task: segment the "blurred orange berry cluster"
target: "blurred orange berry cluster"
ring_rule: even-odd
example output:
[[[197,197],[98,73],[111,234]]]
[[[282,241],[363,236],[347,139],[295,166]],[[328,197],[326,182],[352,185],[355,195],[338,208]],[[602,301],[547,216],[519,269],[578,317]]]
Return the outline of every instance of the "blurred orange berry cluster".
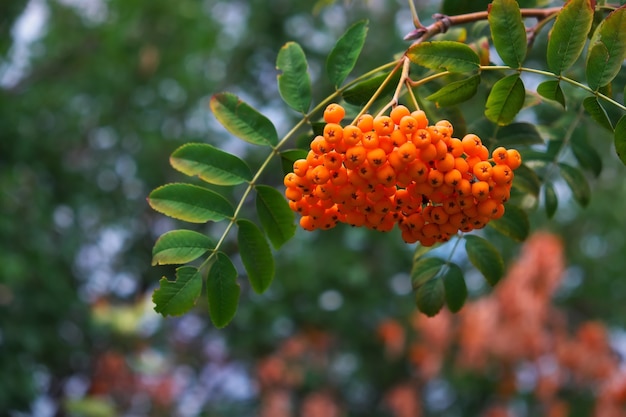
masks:
[[[424,111],[411,111],[401,104],[392,109],[389,115],[374,116],[367,114],[361,115],[352,125],[340,126],[346,111],[339,104],[330,104],[324,111],[325,128],[322,134],[312,140],[307,158],[294,161],[293,171],[285,176],[286,195],[292,210],[301,214],[300,224],[305,230],[330,229],[340,222],[389,232],[397,222],[406,243],[419,242],[426,247],[447,240],[459,231],[467,232],[484,227],[490,220],[500,218],[504,213],[504,204],[509,198],[515,169],[521,165],[521,157],[518,151],[499,147],[490,154],[477,135],[469,134],[460,139],[453,136],[453,125],[444,119],[430,126]]]

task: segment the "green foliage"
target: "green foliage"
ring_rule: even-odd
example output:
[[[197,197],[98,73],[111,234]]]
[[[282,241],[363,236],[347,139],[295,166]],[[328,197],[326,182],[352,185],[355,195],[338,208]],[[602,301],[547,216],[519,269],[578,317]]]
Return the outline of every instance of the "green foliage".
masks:
[[[541,83],[537,88],[537,92],[544,98],[558,102],[564,109],[566,104],[564,95],[562,89],[558,80],[548,80]]]
[[[547,48],[547,63],[550,70],[557,74],[560,74],[570,68],[578,58],[582,52],[593,21],[594,9],[592,5],[593,0],[569,0],[564,6],[562,10],[557,16],[551,31]]]
[[[273,187],[262,185],[257,185],[255,189],[257,193],[256,200],[256,209],[263,228],[274,248],[278,249],[294,236],[296,229],[294,212],[290,209],[283,195]]]
[[[241,219],[237,221],[238,228],[237,239],[239,247],[239,252],[247,273],[252,288],[258,293],[262,293],[267,290],[274,277],[275,270],[274,261],[269,244],[260,229],[251,221],[245,219]]]
[[[444,107],[456,105],[466,101],[476,95],[481,79],[480,75],[475,75],[465,79],[456,81],[449,83],[434,93],[426,97],[426,100],[432,101],[439,107]]]
[[[181,183],[173,183],[159,187],[151,192],[148,198],[150,206],[155,210],[174,218],[193,223],[204,223],[210,221],[219,221],[233,216],[234,210],[229,201],[224,198],[221,194],[196,185]]]
[[[159,281],[160,286],[153,294],[152,299],[155,305],[155,311],[165,316],[170,315],[175,316],[184,314],[192,308],[200,294],[202,289],[202,278],[198,269],[190,266],[183,266],[176,269],[176,281],[170,281],[164,277]]]
[[[298,43],[293,42],[289,42],[282,47],[278,54],[276,62],[276,68],[283,72],[277,75],[278,87],[281,96],[286,103],[295,110],[305,114],[308,110],[312,99],[311,84],[310,78],[308,72],[308,66],[304,52]]]
[[[152,252],[152,265],[179,264],[184,264],[192,261],[198,258],[214,247],[213,241],[206,235],[190,230],[184,230],[174,230],[165,233],[159,237],[154,246]]]
[[[179,171],[189,176],[197,176],[204,181],[211,184],[222,185],[236,185],[252,180],[252,175],[250,169],[246,163],[237,157],[208,144],[194,143],[190,143],[181,146],[173,152],[170,158],[170,164]]]
[[[479,57],[470,47],[460,42],[448,41],[430,41],[415,44],[407,50],[407,56],[412,62],[430,69],[442,71],[457,72],[461,73],[468,72],[476,72],[479,68]]]
[[[485,116],[491,121],[500,125],[506,125],[512,122],[523,106],[525,98],[525,89],[519,74],[512,74],[497,81],[494,85],[488,97],[485,110]]]
[[[504,263],[501,255],[497,249],[490,242],[483,238],[476,235],[466,235],[464,238],[466,242],[465,248],[470,261],[483,275],[489,284],[493,286],[501,279],[504,274]]]
[[[212,323],[218,328],[222,328],[228,324],[233,318],[237,310],[240,293],[240,287],[236,280],[238,275],[237,270],[228,256],[221,252],[217,252],[215,256],[215,260],[210,267],[207,278],[207,291],[209,312]]]
[[[505,64],[513,68],[520,67],[525,58],[527,46],[526,30],[521,15],[518,2],[514,0],[495,0],[490,4],[488,19],[494,45],[498,54]]]
[[[590,41],[589,46],[586,69],[587,82],[590,88],[596,91],[610,83],[618,74],[626,57],[626,8],[623,6],[609,14],[597,27]]]
[[[326,71],[329,79],[334,86],[338,87],[342,84],[353,69],[365,43],[368,27],[368,20],[363,20],[352,24],[338,40],[330,52],[326,61]]]
[[[457,312],[461,310],[468,296],[468,292],[463,273],[463,270],[457,265],[453,263],[449,263],[446,270],[443,274],[442,278],[444,286],[446,305],[451,312]]]
[[[617,124],[615,128],[614,139],[614,144],[616,152],[621,161],[626,165],[626,116],[622,116]]]
[[[574,198],[581,206],[585,206],[589,203],[591,196],[591,190],[588,181],[580,170],[565,163],[558,163],[561,175],[571,189]]]

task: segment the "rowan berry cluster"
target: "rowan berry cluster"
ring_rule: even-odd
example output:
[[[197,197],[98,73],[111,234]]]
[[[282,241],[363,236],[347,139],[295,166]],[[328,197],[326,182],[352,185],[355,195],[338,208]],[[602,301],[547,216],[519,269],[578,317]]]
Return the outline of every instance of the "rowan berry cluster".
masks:
[[[307,158],[294,161],[293,171],[285,176],[286,195],[292,210],[301,214],[300,224],[305,230],[330,229],[340,222],[388,232],[398,223],[404,241],[410,243],[419,242],[426,247],[447,240],[459,231],[467,232],[484,227],[490,220],[500,218],[504,212],[504,203],[509,199],[514,170],[522,164],[519,151],[498,147],[490,154],[477,135],[467,134],[461,139],[453,137],[453,125],[444,119],[429,126],[425,113],[420,110],[411,112],[407,107],[400,105],[392,109],[389,115],[374,116],[367,114],[362,115],[352,124],[343,127],[339,124],[345,116],[345,110],[339,104],[330,104],[324,111],[325,128],[322,134],[312,140]]]

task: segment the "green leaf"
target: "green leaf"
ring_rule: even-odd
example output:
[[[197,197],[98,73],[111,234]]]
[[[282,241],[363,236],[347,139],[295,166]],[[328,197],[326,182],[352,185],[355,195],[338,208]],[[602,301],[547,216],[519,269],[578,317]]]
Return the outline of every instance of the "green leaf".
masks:
[[[443,71],[458,72],[473,72],[479,70],[479,58],[475,51],[465,44],[453,41],[430,41],[416,44],[410,47],[407,52],[407,56],[412,62],[430,69]]]
[[[442,277],[445,291],[445,301],[450,311],[454,313],[459,311],[462,307],[467,299],[468,293],[462,269],[457,265],[451,262]]]
[[[378,90],[389,75],[389,73],[385,73],[373,77],[357,84],[343,92],[342,97],[347,103],[359,106],[363,105],[368,102],[373,95]],[[391,77],[380,93],[378,98],[381,98],[391,94],[396,87],[401,75],[401,71],[396,71]]]
[[[525,98],[525,88],[519,74],[515,73],[497,81],[494,85],[487,99],[485,115],[491,121],[500,125],[505,125],[511,123],[523,106]]]
[[[173,152],[170,158],[170,163],[174,168],[183,173],[190,176],[197,176],[204,181],[212,184],[221,185],[235,185],[252,180],[252,175],[250,169],[245,162],[236,156],[223,151],[208,144],[194,143],[188,143],[180,147]]]
[[[216,259],[209,270],[207,280],[207,292],[209,312],[212,323],[218,328],[222,328],[230,322],[236,313],[240,294],[240,287],[236,280],[238,275],[237,271],[232,262],[226,254],[219,252],[216,255]]]
[[[326,61],[326,71],[331,82],[335,87],[339,87],[344,81],[354,67],[364,45],[368,29],[368,20],[361,20],[350,26],[342,36],[338,40],[331,51]]]
[[[172,183],[160,187],[152,191],[148,198],[148,202],[153,209],[168,216],[178,219],[193,223],[204,223],[208,221],[219,221],[233,216],[234,210],[231,204],[221,195],[205,188],[189,184],[179,183]]]
[[[455,105],[468,100],[476,94],[481,79],[480,75],[475,75],[471,77],[463,80],[455,81],[447,84],[436,92],[425,98],[428,100],[434,102],[439,107],[443,107]]]
[[[309,109],[312,97],[311,82],[310,77],[307,70],[308,66],[305,54],[300,45],[294,42],[288,42],[279,51],[276,62],[276,68],[283,72],[277,75],[277,79],[279,92],[284,101],[292,108],[302,113],[306,113]]]
[[[550,220],[554,215],[558,207],[558,198],[552,183],[544,183],[544,202],[547,216]]]
[[[513,187],[517,188],[532,195],[536,197],[539,195],[541,185],[541,181],[535,172],[524,164],[515,170],[515,176],[513,182]],[[549,159],[551,162],[552,158]]]
[[[500,280],[504,273],[504,263],[501,255],[493,245],[484,238],[474,235],[465,235],[466,245],[466,251],[470,261],[484,276],[490,285],[494,285]]]
[[[518,2],[514,0],[494,0],[489,7],[488,12],[488,19],[494,45],[498,54],[504,63],[512,68],[516,68],[520,67],[526,56],[527,42],[526,29],[523,22]]]
[[[265,237],[259,228],[252,222],[245,219],[237,220],[238,230],[237,238],[239,246],[239,252],[253,290],[258,293],[262,293],[268,288],[272,281],[275,273],[274,259],[269,245]]]
[[[169,315],[176,316],[184,314],[192,308],[201,292],[202,286],[202,278],[197,268],[189,266],[184,266],[176,269],[176,281],[170,281],[164,277],[159,281],[160,287],[153,292],[152,300],[155,305],[155,311],[165,316]]]
[[[580,170],[565,163],[559,163],[558,166],[559,166],[561,175],[572,191],[574,199],[582,206],[585,206],[589,203],[591,195],[591,190],[588,181]]]
[[[285,243],[294,236],[296,229],[295,218],[295,214],[290,208],[283,194],[274,188],[266,185],[257,185],[256,207],[258,215],[264,230],[274,248],[278,249]]]
[[[537,89],[537,93],[543,97],[549,100],[555,101],[562,105],[564,109],[566,105],[564,94],[560,86],[560,82],[556,80],[549,80],[545,81],[538,85]]]
[[[278,136],[275,128],[271,121],[232,93],[218,93],[213,96],[210,101],[210,107],[218,121],[232,134],[247,142],[258,145],[264,145],[275,146],[278,142]]]
[[[626,116],[622,116],[618,122],[615,128],[614,138],[614,142],[616,153],[624,165],[626,165]]]
[[[547,61],[549,69],[556,74],[560,74],[569,68],[577,59],[580,55],[584,47],[587,37],[592,25],[594,13],[593,0],[568,0],[559,13],[550,32],[547,50]]]
[[[522,209],[516,206],[511,205],[507,205],[503,216],[499,219],[490,221],[488,225],[502,234],[519,242],[523,241],[528,237],[530,230],[530,225],[527,213]]]
[[[416,290],[416,304],[418,309],[423,313],[429,317],[433,317],[440,311],[444,304],[445,300],[445,289],[442,279],[435,277],[427,281]]]
[[[280,155],[281,159],[281,164],[283,172],[286,175],[293,171],[293,164],[296,160],[303,159],[307,158],[308,151],[303,149],[291,149],[289,150],[281,151]]]
[[[583,101],[583,105],[588,114],[601,126],[613,132],[613,127],[611,123],[605,110],[595,96],[586,97]]]
[[[518,146],[527,146],[544,143],[544,141],[533,124],[522,122],[518,123],[512,123],[498,129],[496,134],[497,144],[499,146],[511,147],[515,145]]]
[[[571,142],[571,148],[576,159],[581,167],[589,170],[597,177],[601,174],[603,164],[602,159],[597,150],[588,143],[587,138],[587,133],[585,129],[579,128],[574,131]]]
[[[183,264],[193,261],[214,247],[213,241],[206,235],[190,230],[174,230],[165,233],[159,237],[154,246],[152,252],[152,265],[179,264]]]
[[[621,70],[624,59],[626,59],[626,7],[622,6],[609,14],[597,27],[591,39],[586,66],[586,74],[589,87],[596,90],[609,84],[617,75]]]
[[[411,276],[412,284],[414,289],[417,289],[426,282],[437,275],[446,262],[441,259],[434,257],[423,257],[414,262],[412,267]]]

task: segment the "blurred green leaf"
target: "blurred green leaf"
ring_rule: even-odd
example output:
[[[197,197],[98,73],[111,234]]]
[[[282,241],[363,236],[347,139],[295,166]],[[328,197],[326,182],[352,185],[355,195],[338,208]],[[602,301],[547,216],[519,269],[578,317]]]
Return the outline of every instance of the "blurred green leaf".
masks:
[[[445,272],[442,277],[445,293],[445,300],[448,307],[451,312],[458,312],[463,306],[467,298],[468,293],[462,269],[457,265],[453,263],[449,263]]]
[[[214,247],[213,241],[206,235],[190,230],[186,230],[180,229],[167,232],[160,236],[156,242],[152,251],[152,265],[179,264],[183,264],[193,261]]]
[[[614,143],[616,152],[618,156],[624,165],[626,165],[626,116],[622,116],[618,122],[615,129],[614,138]]]
[[[233,216],[234,210],[229,201],[219,194],[205,188],[189,184],[181,183],[172,183],[157,188],[151,192],[148,198],[148,202],[153,209],[161,213],[171,217],[193,223],[204,223],[208,221],[219,221]]]
[[[544,201],[547,218],[551,219],[554,215],[558,207],[558,198],[552,183],[546,182],[544,185]]]
[[[271,121],[232,93],[218,93],[213,96],[210,101],[210,107],[218,121],[232,134],[243,140],[253,144],[275,146],[278,142],[278,136],[275,128]]]
[[[590,45],[586,65],[586,74],[589,87],[596,90],[610,83],[617,75],[621,69],[624,59],[626,59],[626,8],[622,6],[609,14],[597,27],[590,41]]]
[[[232,262],[228,256],[221,252],[217,252],[215,261],[211,266],[207,278],[207,292],[209,312],[211,320],[215,327],[222,328],[228,324],[233,318],[237,310],[240,293],[240,286],[237,282],[238,273]]]
[[[474,235],[465,235],[466,245],[465,245],[468,257],[470,261],[484,276],[490,285],[494,285],[500,280],[504,273],[504,263],[501,255],[495,247],[484,238]]]
[[[279,249],[280,247],[294,236],[296,229],[295,218],[295,214],[290,208],[284,195],[274,188],[266,185],[257,185],[255,188],[257,193],[256,200],[256,207],[258,215],[264,230],[270,241],[275,249]]]
[[[588,181],[580,170],[565,163],[558,163],[561,175],[571,189],[575,200],[582,206],[588,205],[591,195],[591,190]]]
[[[284,101],[292,108],[302,113],[306,113],[309,109],[312,97],[311,84],[306,57],[304,52],[298,43],[292,42],[288,42],[279,51],[276,62],[276,68],[283,72],[277,75],[277,79],[279,92]]]
[[[350,26],[342,36],[338,40],[329,54],[326,63],[326,70],[331,83],[337,88],[342,84],[354,67],[364,45],[368,29],[368,20],[361,20]]]
[[[496,133],[497,145],[500,146],[510,147],[517,146],[527,146],[544,143],[544,141],[533,124],[524,122],[520,122],[518,123],[512,123],[499,128]]]
[[[514,0],[494,0],[489,7],[488,19],[490,26],[493,42],[497,52],[505,64],[513,68],[519,68],[526,57],[527,41],[526,29],[523,22],[518,2]]]
[[[523,191],[531,194],[536,197],[539,195],[541,185],[541,181],[535,172],[524,164],[515,170],[515,177],[513,181],[513,186]]]
[[[571,148],[574,155],[579,164],[582,168],[590,170],[597,178],[600,175],[603,165],[602,159],[597,150],[588,143],[587,138],[587,131],[581,127],[575,130],[571,140]]]
[[[406,53],[409,59],[414,63],[434,70],[456,72],[473,72],[479,70],[479,58],[475,51],[465,44],[459,42],[449,41],[431,41],[418,43],[410,47]]]
[[[153,292],[152,300],[155,305],[154,310],[164,316],[170,315],[175,316],[184,314],[192,308],[201,292],[202,286],[202,278],[197,268],[189,266],[183,266],[176,269],[176,281],[170,281],[164,277],[159,281],[160,287]]]
[[[595,96],[586,97],[583,101],[583,105],[588,114],[601,126],[613,132],[613,127],[611,123],[605,110]]]
[[[275,273],[274,260],[270,247],[265,237],[259,228],[252,222],[245,219],[237,221],[238,230],[237,239],[239,247],[239,252],[253,290],[258,293],[262,293],[268,288],[272,281]]]
[[[504,215],[500,218],[489,222],[488,225],[499,232],[519,242],[523,241],[528,237],[530,230],[530,225],[527,213],[522,209],[516,206],[510,205],[506,205],[505,211]]]
[[[425,98],[427,100],[432,101],[439,107],[443,107],[455,105],[468,100],[476,94],[481,79],[480,75],[475,75],[466,79],[448,83],[443,87],[434,93]]]
[[[491,121],[500,125],[506,125],[512,122],[523,106],[525,98],[525,88],[519,74],[515,73],[499,80],[495,83],[487,99],[485,111],[485,116]]]
[[[342,97],[347,103],[359,106],[363,105],[368,102],[373,95],[383,83],[390,73],[385,73],[373,77],[367,80],[358,83],[343,92]],[[392,76],[381,92],[378,98],[381,98],[391,94],[399,81],[401,75],[401,71],[396,71]]]
[[[252,174],[247,164],[242,160],[236,156],[223,151],[208,144],[194,143],[188,143],[180,147],[173,152],[170,158],[170,162],[173,167],[184,174],[191,176],[197,175],[202,180],[209,183],[219,185],[235,185],[252,180]]]
[[[565,4],[557,16],[549,36],[547,52],[547,60],[549,69],[556,74],[560,74],[569,68],[577,59],[580,55],[585,45],[593,20],[594,13],[593,0],[569,0]]]
[[[549,80],[545,81],[538,85],[537,89],[537,93],[546,99],[558,102],[564,109],[566,105],[565,97],[561,88],[559,80]]]
[[[417,259],[413,264],[411,274],[412,285],[414,289],[417,289],[427,281],[436,276],[441,269],[445,265],[445,261],[436,257],[426,257]]]
[[[416,304],[418,309],[423,313],[429,317],[432,317],[439,313],[445,302],[445,292],[443,280],[438,277],[434,277],[423,283],[416,291]]]

